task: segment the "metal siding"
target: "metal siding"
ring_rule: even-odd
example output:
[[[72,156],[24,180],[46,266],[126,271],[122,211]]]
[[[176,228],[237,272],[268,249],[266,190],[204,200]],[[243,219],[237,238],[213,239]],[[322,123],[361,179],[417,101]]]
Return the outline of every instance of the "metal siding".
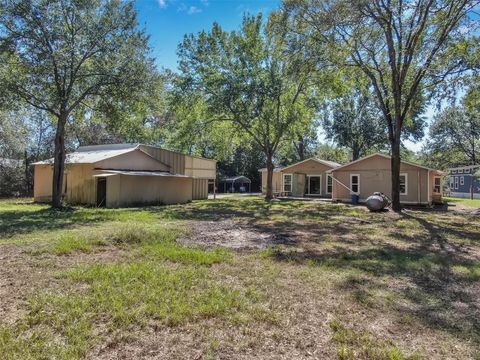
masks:
[[[192,182],[192,199],[194,200],[207,199],[208,197],[208,179],[198,179],[194,178]]]

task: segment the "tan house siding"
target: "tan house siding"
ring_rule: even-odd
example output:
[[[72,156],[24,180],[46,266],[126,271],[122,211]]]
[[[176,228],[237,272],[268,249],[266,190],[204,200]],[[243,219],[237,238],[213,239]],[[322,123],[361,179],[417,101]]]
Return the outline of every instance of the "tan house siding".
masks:
[[[273,192],[281,192],[282,190],[282,176],[281,172],[274,172],[273,175],[272,180],[272,184]],[[267,173],[266,169],[261,171],[262,185],[262,193],[264,194],[266,193],[267,183]]]
[[[274,192],[283,192],[283,174],[292,174],[292,180],[293,190],[292,195],[297,196],[308,196],[308,176],[320,176],[320,193],[316,196],[329,197],[332,195],[327,192],[327,172],[333,168],[313,159],[309,159],[307,160],[284,168],[280,171],[273,173],[272,186]],[[261,173],[262,175],[262,193],[266,193],[266,183],[267,173],[266,169],[262,169]]]
[[[381,192],[391,197],[391,159],[380,155],[367,158],[363,160],[332,171],[333,180],[333,193],[332,197],[334,200],[347,201],[351,201],[351,194],[350,190],[351,186],[350,180],[352,175],[358,175],[360,179],[359,196],[361,202],[366,201],[367,198],[375,192]],[[430,170],[410,164],[401,162],[400,173],[406,175],[406,194],[400,194],[400,201],[405,204],[429,204],[432,200],[433,183],[435,174]],[[441,199],[441,194],[437,197]]]

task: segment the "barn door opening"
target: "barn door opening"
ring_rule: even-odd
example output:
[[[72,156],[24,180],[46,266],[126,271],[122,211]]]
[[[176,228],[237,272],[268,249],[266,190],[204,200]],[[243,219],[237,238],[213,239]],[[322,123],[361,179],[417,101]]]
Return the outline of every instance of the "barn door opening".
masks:
[[[99,207],[106,207],[106,186],[107,180],[105,177],[101,177],[97,179],[97,191],[96,206]]]

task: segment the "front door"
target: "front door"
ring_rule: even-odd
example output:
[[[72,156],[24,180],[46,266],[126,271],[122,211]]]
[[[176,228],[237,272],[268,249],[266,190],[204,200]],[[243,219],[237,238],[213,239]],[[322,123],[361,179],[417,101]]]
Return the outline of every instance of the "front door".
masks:
[[[306,182],[305,178],[305,174],[296,173],[294,174],[293,175],[293,182],[292,195],[302,197],[304,194]]]
[[[97,196],[96,203],[97,207],[106,207],[106,186],[107,180],[105,177],[101,177],[97,179]]]
[[[309,176],[308,179],[308,188],[307,186],[308,195],[321,195],[321,176]]]

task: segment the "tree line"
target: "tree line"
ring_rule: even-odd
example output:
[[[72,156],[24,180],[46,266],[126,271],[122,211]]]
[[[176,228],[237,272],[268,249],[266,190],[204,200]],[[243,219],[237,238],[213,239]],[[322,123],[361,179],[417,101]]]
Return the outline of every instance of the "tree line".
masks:
[[[478,48],[475,30],[477,0],[383,0],[363,1],[287,0],[267,17],[261,14],[246,14],[237,30],[226,31],[218,24],[196,34],[187,34],[178,47],[178,69],[174,71],[158,70],[152,57],[146,32],[139,26],[133,2],[117,0],[4,0],[0,6],[0,75],[3,85],[0,91],[0,166],[11,168],[11,159],[21,160],[24,183],[18,192],[28,192],[31,187],[28,162],[53,155],[52,205],[60,208],[66,153],[79,145],[121,142],[146,142],[219,160],[219,170],[227,175],[232,172],[258,177],[258,167],[267,167],[267,199],[272,198],[272,174],[275,167],[314,156],[344,162],[381,150],[391,154],[393,209],[399,210],[400,160],[414,157],[427,165],[439,167],[478,163],[479,131]],[[437,105],[438,111],[428,129],[428,139],[420,154],[412,154],[403,145],[405,140],[418,141],[423,138],[426,128],[425,111]],[[18,173],[1,183],[0,195],[5,195],[5,188],[22,182]]]

